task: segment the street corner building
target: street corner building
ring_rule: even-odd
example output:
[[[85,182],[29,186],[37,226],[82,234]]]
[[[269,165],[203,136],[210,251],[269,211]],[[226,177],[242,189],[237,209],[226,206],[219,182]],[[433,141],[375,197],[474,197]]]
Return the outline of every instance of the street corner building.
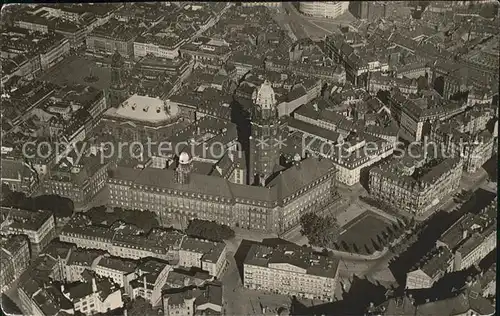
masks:
[[[258,290],[271,291],[278,294],[287,295],[294,295],[298,297],[328,301],[332,301],[338,280],[339,260],[317,253],[313,249],[298,246],[293,244],[289,245],[279,245],[275,247],[268,246],[261,244],[252,245],[244,261],[244,287],[251,289]]]
[[[399,208],[417,215],[421,215],[437,204],[444,198],[454,191],[459,187],[462,174],[463,162],[459,157],[453,158],[445,158],[427,159],[424,153],[420,158],[403,157],[402,159],[395,158],[369,171],[369,190],[371,195],[378,199],[388,203],[394,207]]]

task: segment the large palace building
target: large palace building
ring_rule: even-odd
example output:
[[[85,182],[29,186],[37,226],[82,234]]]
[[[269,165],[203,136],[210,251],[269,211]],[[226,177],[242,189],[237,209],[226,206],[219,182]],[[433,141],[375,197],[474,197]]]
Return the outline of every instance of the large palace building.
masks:
[[[181,114],[182,110],[174,103],[168,103],[158,98],[136,95],[132,95],[118,106],[109,108],[103,115],[99,128],[103,133],[110,133],[116,135],[121,135],[120,138],[123,139],[145,142],[148,138],[155,142],[163,141],[174,135],[175,131],[186,126],[187,124]]]
[[[285,232],[299,224],[300,216],[308,212],[318,212],[331,203],[336,193],[334,163],[327,159],[310,157],[302,160],[297,156],[293,166],[280,172],[270,180],[266,186],[252,186],[233,183],[221,177],[196,173],[193,169],[193,159],[184,151],[180,156],[175,170],[147,168],[141,169],[119,166],[112,171],[108,182],[111,206],[152,211],[158,215],[162,225],[168,226],[173,222],[184,223],[193,218],[212,220],[235,227],[278,233]]]

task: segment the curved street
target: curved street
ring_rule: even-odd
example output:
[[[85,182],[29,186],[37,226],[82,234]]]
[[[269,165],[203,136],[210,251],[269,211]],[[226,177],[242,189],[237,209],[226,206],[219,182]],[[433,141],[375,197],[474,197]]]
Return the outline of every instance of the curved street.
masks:
[[[293,3],[289,2],[283,2],[283,8],[288,14],[286,15],[287,21],[297,38],[302,39],[302,38],[323,39],[325,35],[335,34],[338,30],[338,26],[347,24],[355,20],[350,13],[347,12],[335,19],[305,16],[299,12]]]

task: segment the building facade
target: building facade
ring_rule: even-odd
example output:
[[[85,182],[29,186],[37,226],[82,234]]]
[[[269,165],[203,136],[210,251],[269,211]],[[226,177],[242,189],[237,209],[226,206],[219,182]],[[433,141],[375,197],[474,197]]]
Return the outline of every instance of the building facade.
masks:
[[[92,278],[77,283],[62,289],[62,291],[65,297],[72,302],[75,312],[78,311],[86,315],[91,315],[100,313],[104,313],[123,307],[121,291],[116,285],[112,283],[110,279],[93,276]]]
[[[325,18],[329,18],[333,19],[339,16],[348,11],[349,7],[349,1],[331,1],[317,2],[314,1],[310,2],[299,2],[299,11],[304,14],[309,16]]]
[[[104,187],[108,176],[107,171],[108,163],[101,163],[101,157],[94,155],[88,155],[84,157],[79,162],[75,163],[67,158],[63,158],[55,167],[50,170],[50,174],[48,178],[44,183],[44,191],[48,194],[54,194],[71,199],[74,203],[83,204],[91,202],[94,198]]]
[[[371,195],[394,206],[419,215],[425,212],[459,187],[462,173],[463,164],[460,158],[449,158],[442,160],[438,160],[422,164],[405,157],[400,161],[394,160],[376,168],[371,169],[369,173],[369,190]],[[423,170],[424,174],[419,171],[415,173],[417,169]]]
[[[224,243],[217,243],[204,240],[198,240],[176,233],[170,233],[162,231],[156,231],[152,232],[147,236],[142,236],[118,234],[113,230],[95,226],[81,227],[71,225],[67,225],[60,235],[60,240],[64,242],[74,243],[79,247],[89,249],[97,249],[104,250],[113,256],[137,260],[148,257],[156,258],[161,260],[170,261],[178,261],[179,265],[189,267],[194,266],[201,269],[205,269],[216,276],[220,276],[225,266],[226,249]]]
[[[448,263],[452,257],[452,254],[447,247],[437,247],[427,254],[407,273],[406,280],[406,289],[421,289],[430,288],[447,272],[446,268]]]
[[[223,305],[223,295],[222,297],[223,286],[220,282],[214,281],[199,287],[191,286],[175,289],[167,289],[163,295],[163,300],[164,316],[175,316],[208,315],[219,315],[224,314]]]
[[[32,253],[34,257],[56,236],[55,227],[55,220],[54,216],[50,211],[40,210],[36,212],[13,208],[2,207],[0,210],[0,214],[2,221],[0,230],[3,234],[12,235],[26,235],[29,239]]]
[[[259,2],[243,1],[245,2],[241,2],[241,6],[246,7],[264,6],[270,8],[278,8],[282,6],[282,2]]]
[[[209,220],[235,227],[280,233],[288,230],[298,225],[302,214],[319,211],[331,202],[336,195],[335,170],[333,163],[327,159],[310,157],[300,161],[294,166],[281,172],[265,186],[252,186],[233,183],[223,178],[191,172],[191,168],[178,163],[177,170],[145,168],[141,170],[125,167],[117,167],[108,181],[110,192],[110,205],[119,207],[155,211],[163,225],[169,226],[172,220],[185,223],[194,218]],[[192,164],[191,158],[184,156],[186,164]]]
[[[453,257],[448,261],[447,272],[460,271],[466,269],[478,263],[492,251],[496,248],[497,237],[496,227],[497,197],[486,207],[477,214],[468,213],[463,216],[446,231],[437,242],[437,246],[445,246],[453,253]]]
[[[39,181],[37,172],[28,166],[25,162],[20,160],[7,158],[3,158],[1,161],[2,170],[1,175],[1,180],[2,184],[8,185],[9,189],[13,191],[22,192],[28,195],[32,194],[38,188],[40,183]]]
[[[46,51],[40,54],[40,62],[41,68],[45,70],[53,66],[60,61],[69,54],[70,50],[70,42],[66,39],[64,39],[56,43]]]
[[[251,289],[269,291],[275,292],[284,295],[295,295],[299,297],[329,301],[333,300],[335,290],[338,279],[338,273],[339,261],[335,259],[315,254],[311,249],[300,247],[296,245],[279,246],[275,248],[269,247],[262,245],[252,245],[244,262],[244,287]]]
[[[9,287],[24,271],[30,265],[30,252],[28,239],[20,235],[16,235],[12,236],[0,236],[0,254],[2,268],[0,272],[0,293],[2,293],[9,288]]]

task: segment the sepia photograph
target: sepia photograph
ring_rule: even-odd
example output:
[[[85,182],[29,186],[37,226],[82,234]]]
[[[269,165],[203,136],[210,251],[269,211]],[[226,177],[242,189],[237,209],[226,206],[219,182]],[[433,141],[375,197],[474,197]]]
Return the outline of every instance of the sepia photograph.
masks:
[[[1,7],[0,305],[4,316],[251,316],[496,316],[498,155],[500,7],[499,0],[454,1],[400,1],[126,2],[4,3]]]

